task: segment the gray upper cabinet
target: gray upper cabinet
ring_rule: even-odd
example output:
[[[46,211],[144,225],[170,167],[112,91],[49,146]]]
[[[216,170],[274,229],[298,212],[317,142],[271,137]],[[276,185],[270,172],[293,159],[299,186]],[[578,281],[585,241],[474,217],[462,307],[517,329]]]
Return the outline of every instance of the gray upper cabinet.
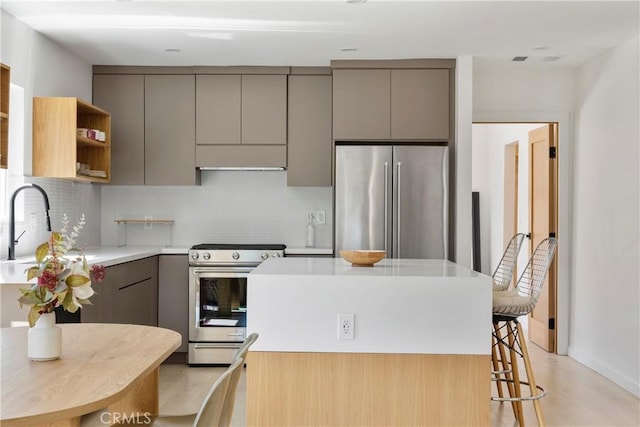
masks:
[[[188,185],[197,183],[195,160],[195,75],[145,75],[145,183],[149,185]]]
[[[285,167],[287,160],[287,74],[198,74],[196,82],[196,166],[201,168],[222,167]]]
[[[111,169],[110,184],[119,184],[144,185],[144,143],[144,75],[110,74],[96,74],[93,78],[93,104],[111,113],[112,120],[111,153]]]
[[[287,185],[292,186],[331,186],[332,164],[332,127],[331,123],[332,103],[332,77],[328,75],[289,75],[288,90],[288,150]]]
[[[287,144],[287,75],[242,75],[242,143],[247,144]]]
[[[333,140],[383,140],[406,141],[449,140],[449,69],[333,69]]]
[[[227,145],[242,144],[260,144],[283,145],[287,143],[287,80],[285,75],[197,75],[196,86],[196,143],[200,145],[217,144]]]
[[[196,75],[196,144],[241,144],[241,75]]]
[[[391,140],[447,140],[449,136],[449,70],[443,69],[392,69],[391,74]]]
[[[333,140],[390,140],[390,69],[334,69],[333,74]]]

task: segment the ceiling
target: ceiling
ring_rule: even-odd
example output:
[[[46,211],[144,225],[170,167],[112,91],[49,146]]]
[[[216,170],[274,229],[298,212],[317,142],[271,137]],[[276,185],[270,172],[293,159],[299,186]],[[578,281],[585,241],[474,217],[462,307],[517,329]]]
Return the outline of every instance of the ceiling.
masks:
[[[92,0],[58,1],[0,0],[1,8],[94,65],[273,65],[328,66],[333,59],[453,58],[464,55],[474,56],[474,65],[502,63],[511,66],[574,67],[627,40],[639,32],[640,1],[630,1],[392,1],[370,0],[356,4],[341,0],[246,1],[242,0],[208,1]],[[514,56],[527,56],[527,61],[515,63],[511,61]]]

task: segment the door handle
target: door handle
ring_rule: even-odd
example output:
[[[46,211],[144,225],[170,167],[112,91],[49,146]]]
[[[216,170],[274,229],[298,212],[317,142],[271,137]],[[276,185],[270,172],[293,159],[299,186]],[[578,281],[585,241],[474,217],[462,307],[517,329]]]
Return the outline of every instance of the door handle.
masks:
[[[384,249],[387,256],[389,255],[388,246],[388,210],[389,206],[388,197],[388,169],[389,163],[385,161],[384,166],[384,220],[383,218],[384,224]]]
[[[396,165],[396,170],[397,186],[396,190],[397,194],[397,227],[396,231],[397,247],[397,252],[395,255],[396,259],[401,257],[401,247],[400,249],[401,239],[400,233],[401,225],[401,168],[402,164],[399,160]]]

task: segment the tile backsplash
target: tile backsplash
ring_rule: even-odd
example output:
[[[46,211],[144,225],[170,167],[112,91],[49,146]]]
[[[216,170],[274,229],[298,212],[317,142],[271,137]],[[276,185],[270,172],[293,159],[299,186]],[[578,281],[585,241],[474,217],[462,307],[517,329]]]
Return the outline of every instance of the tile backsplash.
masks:
[[[194,244],[207,242],[224,243],[283,243],[290,247],[304,247],[309,212],[326,211],[326,223],[317,227],[316,246],[329,248],[332,244],[332,187],[287,187],[285,171],[202,171],[200,186],[117,186],[70,182],[66,180],[29,177],[24,177],[24,181],[40,185],[48,193],[52,226],[54,230],[60,230],[62,217],[66,212],[73,226],[84,212],[87,222],[77,241],[79,247],[118,245],[118,227],[114,219],[143,219],[150,216],[156,219],[170,219],[175,221],[171,230],[171,247],[188,247]],[[39,191],[25,190],[20,193],[16,204],[19,208],[24,197],[24,215],[19,216],[16,222],[16,237],[26,230],[16,246],[16,257],[31,256],[37,246],[48,238],[44,216],[44,204]],[[156,224],[150,229],[142,224],[127,224],[126,229],[127,246],[140,246],[145,245],[164,246],[166,241],[165,226]],[[6,260],[8,248],[8,220],[0,224],[1,240],[0,257]],[[11,193],[20,185],[16,183],[5,197],[10,200]]]
[[[308,213],[320,210],[326,211],[326,224],[317,226],[316,246],[327,247],[332,246],[332,187],[287,187],[285,171],[201,171],[201,186],[102,186],[102,245],[116,245],[118,241],[116,219],[143,219],[150,216],[154,219],[170,219],[175,221],[172,227],[171,243],[173,247],[187,247],[199,243],[283,243],[290,247],[304,247]],[[155,224],[151,230],[141,224],[127,224],[126,229],[127,245],[165,245],[165,226]]]
[[[24,183],[33,183],[42,187],[47,193],[50,204],[51,223],[53,230],[60,230],[62,217],[66,213],[72,226],[79,220],[83,212],[87,222],[77,239],[77,247],[90,247],[100,245],[101,239],[101,186],[84,183],[71,182],[66,180],[29,177],[24,177]],[[38,245],[48,239],[49,233],[46,229],[44,202],[40,193],[35,190],[27,189],[20,192],[16,200],[16,237],[26,230],[19,240],[15,247],[17,257],[31,256]],[[0,254],[0,259],[6,259],[8,250],[8,219],[0,224],[1,241]],[[10,191],[5,197],[8,202],[12,194],[21,184],[10,185]]]

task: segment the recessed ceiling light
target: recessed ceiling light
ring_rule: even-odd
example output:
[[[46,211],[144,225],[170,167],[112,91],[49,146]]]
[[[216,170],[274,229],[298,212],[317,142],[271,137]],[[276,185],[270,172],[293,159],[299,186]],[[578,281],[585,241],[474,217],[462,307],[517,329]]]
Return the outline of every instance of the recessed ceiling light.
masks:
[[[346,3],[351,4],[358,4],[365,3],[368,1],[366,0],[346,0]]]
[[[534,47],[534,50],[547,50],[550,48],[547,46],[537,46],[539,47]]]
[[[548,62],[552,62],[557,61],[561,59],[559,56],[546,56],[542,58],[542,61]]]
[[[358,48],[354,47],[347,47],[339,49],[343,52],[349,52],[358,51]]]
[[[166,47],[165,52],[170,53],[180,53],[181,51],[181,49],[177,48],[167,48]]]

